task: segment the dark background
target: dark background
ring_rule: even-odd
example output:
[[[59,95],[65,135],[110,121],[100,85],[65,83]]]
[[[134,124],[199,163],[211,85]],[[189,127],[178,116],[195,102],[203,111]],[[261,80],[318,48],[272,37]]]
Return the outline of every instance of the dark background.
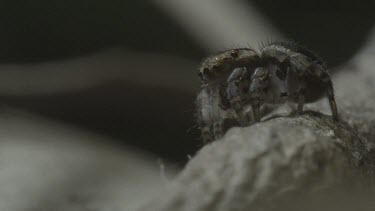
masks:
[[[203,57],[207,55],[203,47],[180,26],[178,22],[150,3],[143,1],[130,1],[116,0],[110,1],[56,0],[19,1],[4,0],[0,4],[0,62],[4,64],[33,64],[52,61],[62,61],[87,55],[111,48],[119,48],[128,51],[151,53],[183,58],[198,64]],[[136,146],[156,154],[159,156],[183,164],[187,159],[187,155],[192,154],[199,148],[198,131],[189,129],[194,126],[193,111],[194,93],[172,89],[143,85],[134,81],[130,83],[115,82],[74,92],[51,95],[0,96],[5,105],[23,109],[76,126],[112,137],[122,142]],[[363,44],[372,28],[374,22],[373,1],[262,1],[252,1],[252,4],[283,34],[288,38],[294,39],[316,51],[332,67],[343,64],[350,59]],[[155,73],[150,70],[133,70],[134,71],[143,71],[146,78]],[[190,72],[195,75],[195,69]]]

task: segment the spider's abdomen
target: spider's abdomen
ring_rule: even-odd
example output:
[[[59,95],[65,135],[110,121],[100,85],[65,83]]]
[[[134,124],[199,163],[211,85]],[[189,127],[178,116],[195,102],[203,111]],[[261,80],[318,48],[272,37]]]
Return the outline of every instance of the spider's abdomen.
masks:
[[[309,62],[314,62],[320,65],[326,66],[326,65],[322,59],[316,54],[312,51],[294,42],[290,41],[283,42],[279,41],[280,42],[274,42],[264,46],[263,48],[265,49],[272,48],[278,49],[278,51],[281,51],[290,55],[296,54],[300,54],[305,56],[311,61]]]
[[[286,79],[279,78],[279,80],[286,80],[285,84],[289,94],[288,98],[294,101],[298,101],[298,95],[300,82],[303,82],[305,87],[304,92],[305,102],[314,102],[323,96],[325,92],[327,81],[324,80],[330,80],[325,64],[321,58],[311,51],[304,47],[292,42],[274,42],[263,47],[262,50],[263,59],[266,66],[270,64],[278,66],[278,71],[284,74],[278,74],[285,77]]]

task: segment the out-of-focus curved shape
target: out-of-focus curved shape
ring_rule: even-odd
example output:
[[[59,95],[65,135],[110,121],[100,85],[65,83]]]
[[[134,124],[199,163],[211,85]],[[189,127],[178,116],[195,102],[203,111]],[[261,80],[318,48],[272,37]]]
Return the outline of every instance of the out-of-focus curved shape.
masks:
[[[219,49],[253,45],[257,47],[258,44],[268,40],[280,39],[280,34],[253,6],[246,2],[238,0],[230,1],[202,0],[154,0],[153,2],[171,16],[176,19],[187,32],[191,34],[205,47],[210,50],[215,51]]]
[[[138,150],[108,144],[109,138],[74,128],[27,113],[3,108],[0,114],[0,197],[0,210],[14,211],[21,210],[133,210],[145,200],[155,195],[165,185],[168,174],[172,172],[170,167],[161,169],[157,158],[146,154]]]
[[[0,64],[0,95],[5,96],[30,95],[46,95],[60,93],[73,92],[101,85],[115,81],[120,81],[124,83],[132,82],[140,85],[170,87],[174,89],[191,91],[193,87],[197,87],[198,81],[196,77],[196,68],[194,63],[188,60],[171,56],[123,51],[114,49],[82,57],[68,60],[47,62],[32,64]]]

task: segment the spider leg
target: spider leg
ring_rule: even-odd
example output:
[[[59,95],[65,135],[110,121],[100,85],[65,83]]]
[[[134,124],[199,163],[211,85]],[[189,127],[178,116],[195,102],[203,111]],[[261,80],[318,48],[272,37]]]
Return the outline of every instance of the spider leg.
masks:
[[[288,94],[288,90],[287,83],[289,79],[290,65],[290,60],[289,58],[285,58],[284,61],[277,63],[278,67],[276,71],[276,76],[279,80],[281,83],[280,97],[286,97]]]
[[[329,86],[327,86],[327,93],[330,106],[332,114],[332,116],[334,121],[338,121],[338,114],[336,102],[334,97],[333,88],[332,84]]]
[[[251,78],[251,82],[249,88],[249,92],[252,109],[255,122],[259,122],[261,119],[261,113],[260,108],[262,102],[267,99],[268,94],[267,90],[269,89],[270,83],[270,73],[268,69],[264,67],[257,67],[255,71]]]
[[[223,110],[227,110],[231,108],[231,106],[230,102],[227,98],[226,93],[228,87],[226,83],[222,83],[221,85],[220,83],[219,90],[219,94],[220,98],[219,107]]]
[[[261,118],[260,108],[260,104],[259,99],[255,98],[254,98],[251,103],[253,114],[255,122],[259,122]]]
[[[236,115],[236,119],[240,124],[242,126],[247,126],[250,121],[250,119],[248,115],[244,112],[242,102],[243,102],[243,98],[245,98],[246,93],[244,93],[243,88],[248,72],[247,68],[242,67],[244,68],[237,68],[233,70],[227,81],[227,87],[226,94],[228,101],[229,101],[232,108],[235,111]]]
[[[197,99],[196,100],[196,106],[197,110],[196,114],[197,122],[201,131],[201,138],[203,142],[203,143],[207,143],[213,141],[212,132],[212,125],[211,121],[212,117],[211,113],[212,107],[213,106],[212,101],[210,97],[210,90],[204,88],[201,91],[198,95]]]
[[[303,112],[303,108],[305,100],[306,84],[304,80],[304,77],[300,76],[299,75],[299,79],[298,96],[298,103],[297,112],[298,114],[302,114]]]
[[[236,114],[237,121],[239,122],[241,126],[247,126],[250,121],[249,117],[248,116],[243,110],[243,108],[241,104],[241,101],[237,99],[231,101],[232,106]]]
[[[215,140],[219,139],[224,135],[223,126],[223,121],[220,120],[220,121],[215,122],[213,125],[213,131]]]
[[[337,107],[335,99],[334,94],[333,84],[329,76],[329,75],[325,69],[320,68],[321,72],[322,71],[320,75],[319,73],[320,78],[324,84],[326,89],[326,93],[328,97],[328,102],[329,100],[330,107],[332,114],[333,119],[334,121],[338,121],[338,114]]]
[[[327,94],[333,119],[334,121],[338,121],[338,114],[337,107],[335,99],[334,94],[333,84],[330,78],[329,74],[326,70],[324,66],[317,64],[313,64],[312,67],[314,71],[311,73],[313,74],[321,80],[322,82]]]
[[[204,144],[208,143],[212,141],[212,138],[210,132],[210,126],[206,125],[204,126],[202,126],[200,127],[201,131],[201,137]]]

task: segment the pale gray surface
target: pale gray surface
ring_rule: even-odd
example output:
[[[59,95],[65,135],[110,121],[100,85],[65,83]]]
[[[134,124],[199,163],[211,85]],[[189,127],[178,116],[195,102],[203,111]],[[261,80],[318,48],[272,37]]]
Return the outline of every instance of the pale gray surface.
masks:
[[[332,78],[336,89],[337,102],[342,121],[341,123],[333,123],[329,117],[315,112],[306,112],[304,116],[288,117],[283,108],[279,109],[269,116],[280,114],[284,116],[269,119],[255,125],[245,128],[233,128],[220,140],[204,147],[189,163],[176,180],[161,194],[138,210],[193,211],[218,210],[222,211],[239,210],[302,210],[351,210],[355,209],[364,210],[375,210],[373,183],[374,179],[375,153],[374,147],[375,137],[375,57],[371,50],[367,49]],[[310,109],[330,114],[327,98],[318,103],[306,106],[305,110]]]
[[[51,210],[58,211],[67,210],[72,211],[85,210],[89,211],[133,210],[147,199],[157,194],[159,189],[164,186],[166,182],[161,173],[157,158],[131,148],[127,149],[107,144],[113,142],[108,138],[74,128],[22,112],[3,108],[0,117],[0,211],[36,211]]]

